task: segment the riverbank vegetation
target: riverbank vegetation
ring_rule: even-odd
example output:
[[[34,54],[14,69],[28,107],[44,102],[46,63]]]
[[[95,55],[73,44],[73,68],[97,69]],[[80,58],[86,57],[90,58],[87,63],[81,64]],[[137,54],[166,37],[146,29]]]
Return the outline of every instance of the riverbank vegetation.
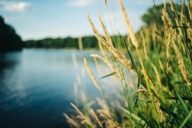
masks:
[[[24,42],[24,47],[29,48],[67,48],[65,49],[70,48],[74,48],[78,49],[79,47],[79,42],[80,42],[84,43],[82,44],[85,49],[88,48],[86,49],[94,48],[98,48],[97,41],[95,37],[93,36],[85,36],[87,37],[77,38],[72,37],[62,38],[47,38],[39,40],[28,40]]]
[[[10,51],[21,50],[23,46],[23,42],[21,38],[16,32],[13,27],[5,23],[4,19],[2,19],[4,18],[0,16],[0,52],[3,51]]]
[[[84,101],[84,107],[80,110],[73,102],[71,105],[76,111],[76,115],[65,115],[71,127],[104,128],[151,127],[151,128],[162,127],[192,127],[192,54],[192,5],[191,1],[180,3],[182,4],[174,4],[172,0],[159,6],[154,3],[154,7],[150,9],[147,14],[143,16],[145,24],[137,34],[134,34],[130,21],[122,0],[117,0],[123,17],[125,22],[125,26],[129,36],[125,39],[118,38],[112,39],[101,17],[97,17],[99,21],[104,33],[102,36],[96,27],[90,17],[88,18],[92,29],[97,39],[101,55],[92,55],[94,59],[103,61],[110,69],[109,73],[100,78],[97,78],[95,72],[92,72],[86,60],[84,60],[86,69],[95,86],[101,94],[101,97],[93,101],[88,100]],[[116,86],[120,88],[120,93],[112,96],[113,100],[108,100],[102,87],[107,85],[102,85],[101,79],[110,78],[118,79],[121,82]],[[113,44],[118,44],[123,47],[126,51],[125,53]],[[107,91],[111,90],[110,85]],[[113,85],[112,80],[109,84]],[[126,79],[128,75],[130,79]]]
[[[24,47],[27,48],[66,48],[64,49],[70,48],[79,49],[79,45],[81,45],[78,43],[82,43],[83,49],[98,49],[98,43],[96,37],[92,36],[85,36],[81,37],[74,37],[58,38],[48,38],[37,40],[28,40],[24,41]],[[110,37],[112,38],[116,38],[118,37],[119,39],[119,36],[114,36],[116,35]],[[126,35],[122,36],[120,37],[122,38],[126,38]]]

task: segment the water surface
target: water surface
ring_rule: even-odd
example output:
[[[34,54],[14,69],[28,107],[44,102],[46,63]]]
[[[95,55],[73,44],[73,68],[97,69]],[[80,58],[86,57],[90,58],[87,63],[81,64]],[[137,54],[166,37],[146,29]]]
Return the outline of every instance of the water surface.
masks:
[[[89,58],[90,53],[96,53],[96,51],[81,51],[73,50],[35,49],[25,49],[21,52],[7,53],[0,53],[0,128],[64,128],[68,127],[64,119],[63,114],[64,112],[69,114],[73,111],[69,103],[75,100],[74,95],[74,84],[77,79],[77,74],[82,74],[84,66],[83,61],[83,57]],[[83,84],[87,86],[85,87],[91,97],[98,96],[97,92],[93,86],[91,81],[85,72]],[[95,67],[90,60],[89,63],[93,70],[96,70]]]

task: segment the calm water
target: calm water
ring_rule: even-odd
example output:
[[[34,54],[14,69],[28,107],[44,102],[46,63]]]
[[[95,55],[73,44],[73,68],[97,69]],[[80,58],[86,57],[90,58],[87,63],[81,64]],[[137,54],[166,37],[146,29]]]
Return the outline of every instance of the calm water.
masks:
[[[93,51],[86,51],[64,50],[55,50],[33,49],[25,49],[21,52],[9,53],[4,54],[0,53],[0,128],[64,128],[68,127],[63,117],[63,113],[70,113],[74,110],[71,110],[70,101],[79,100],[74,98],[74,82],[75,84],[77,74],[82,74],[84,65],[83,62],[83,57],[89,57],[89,53],[96,53]],[[98,95],[94,87],[90,85],[93,83],[91,81],[85,72],[84,80],[83,82],[86,89],[91,97],[94,97]],[[93,67],[95,67],[91,61],[89,61],[93,70],[97,70]]]

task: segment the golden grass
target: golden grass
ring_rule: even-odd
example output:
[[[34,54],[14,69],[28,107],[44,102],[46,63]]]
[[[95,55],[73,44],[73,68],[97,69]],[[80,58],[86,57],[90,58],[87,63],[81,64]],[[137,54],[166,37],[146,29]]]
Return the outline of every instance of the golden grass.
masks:
[[[77,116],[72,118],[66,115],[65,116],[69,123],[70,124],[75,127],[107,128],[148,127],[190,127],[192,124],[192,101],[192,57],[191,53],[192,39],[192,30],[190,25],[192,20],[191,12],[192,6],[190,2],[186,5],[182,5],[180,10],[176,9],[179,7],[171,0],[170,3],[164,3],[161,15],[163,24],[159,30],[157,25],[152,25],[147,28],[143,27],[136,35],[134,32],[124,5],[122,0],[118,0],[118,4],[119,4],[128,34],[127,40],[121,40],[117,43],[124,43],[126,47],[122,47],[127,51],[126,55],[117,48],[114,41],[110,35],[100,15],[98,18],[102,29],[105,35],[100,34],[90,17],[88,17],[89,22],[94,34],[98,41],[101,55],[91,55],[96,59],[102,60],[109,68],[114,73],[106,76],[111,78],[114,74],[120,81],[119,85],[121,88],[120,97],[112,96],[114,97],[112,101],[108,100],[104,95],[98,80],[96,79],[87,62],[84,58],[85,67],[96,88],[101,92],[101,98],[95,100],[94,105],[99,106],[94,109],[90,106],[84,111],[80,111],[73,103],[72,106],[77,112]],[[136,73],[138,80],[133,89],[131,86],[131,81],[137,80],[130,73]],[[126,76],[130,76],[131,80],[130,82]],[[188,14],[184,11],[184,8],[188,10]],[[154,48],[150,48],[152,44]],[[130,72],[126,72],[127,69]]]

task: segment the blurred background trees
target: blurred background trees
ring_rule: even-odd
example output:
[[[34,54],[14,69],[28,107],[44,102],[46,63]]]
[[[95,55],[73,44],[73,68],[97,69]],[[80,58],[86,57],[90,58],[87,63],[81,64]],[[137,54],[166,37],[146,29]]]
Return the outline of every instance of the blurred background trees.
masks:
[[[23,42],[20,36],[17,34],[12,26],[6,24],[3,18],[3,17],[0,16],[0,51],[5,51],[16,50],[20,50],[22,48],[23,44]]]

